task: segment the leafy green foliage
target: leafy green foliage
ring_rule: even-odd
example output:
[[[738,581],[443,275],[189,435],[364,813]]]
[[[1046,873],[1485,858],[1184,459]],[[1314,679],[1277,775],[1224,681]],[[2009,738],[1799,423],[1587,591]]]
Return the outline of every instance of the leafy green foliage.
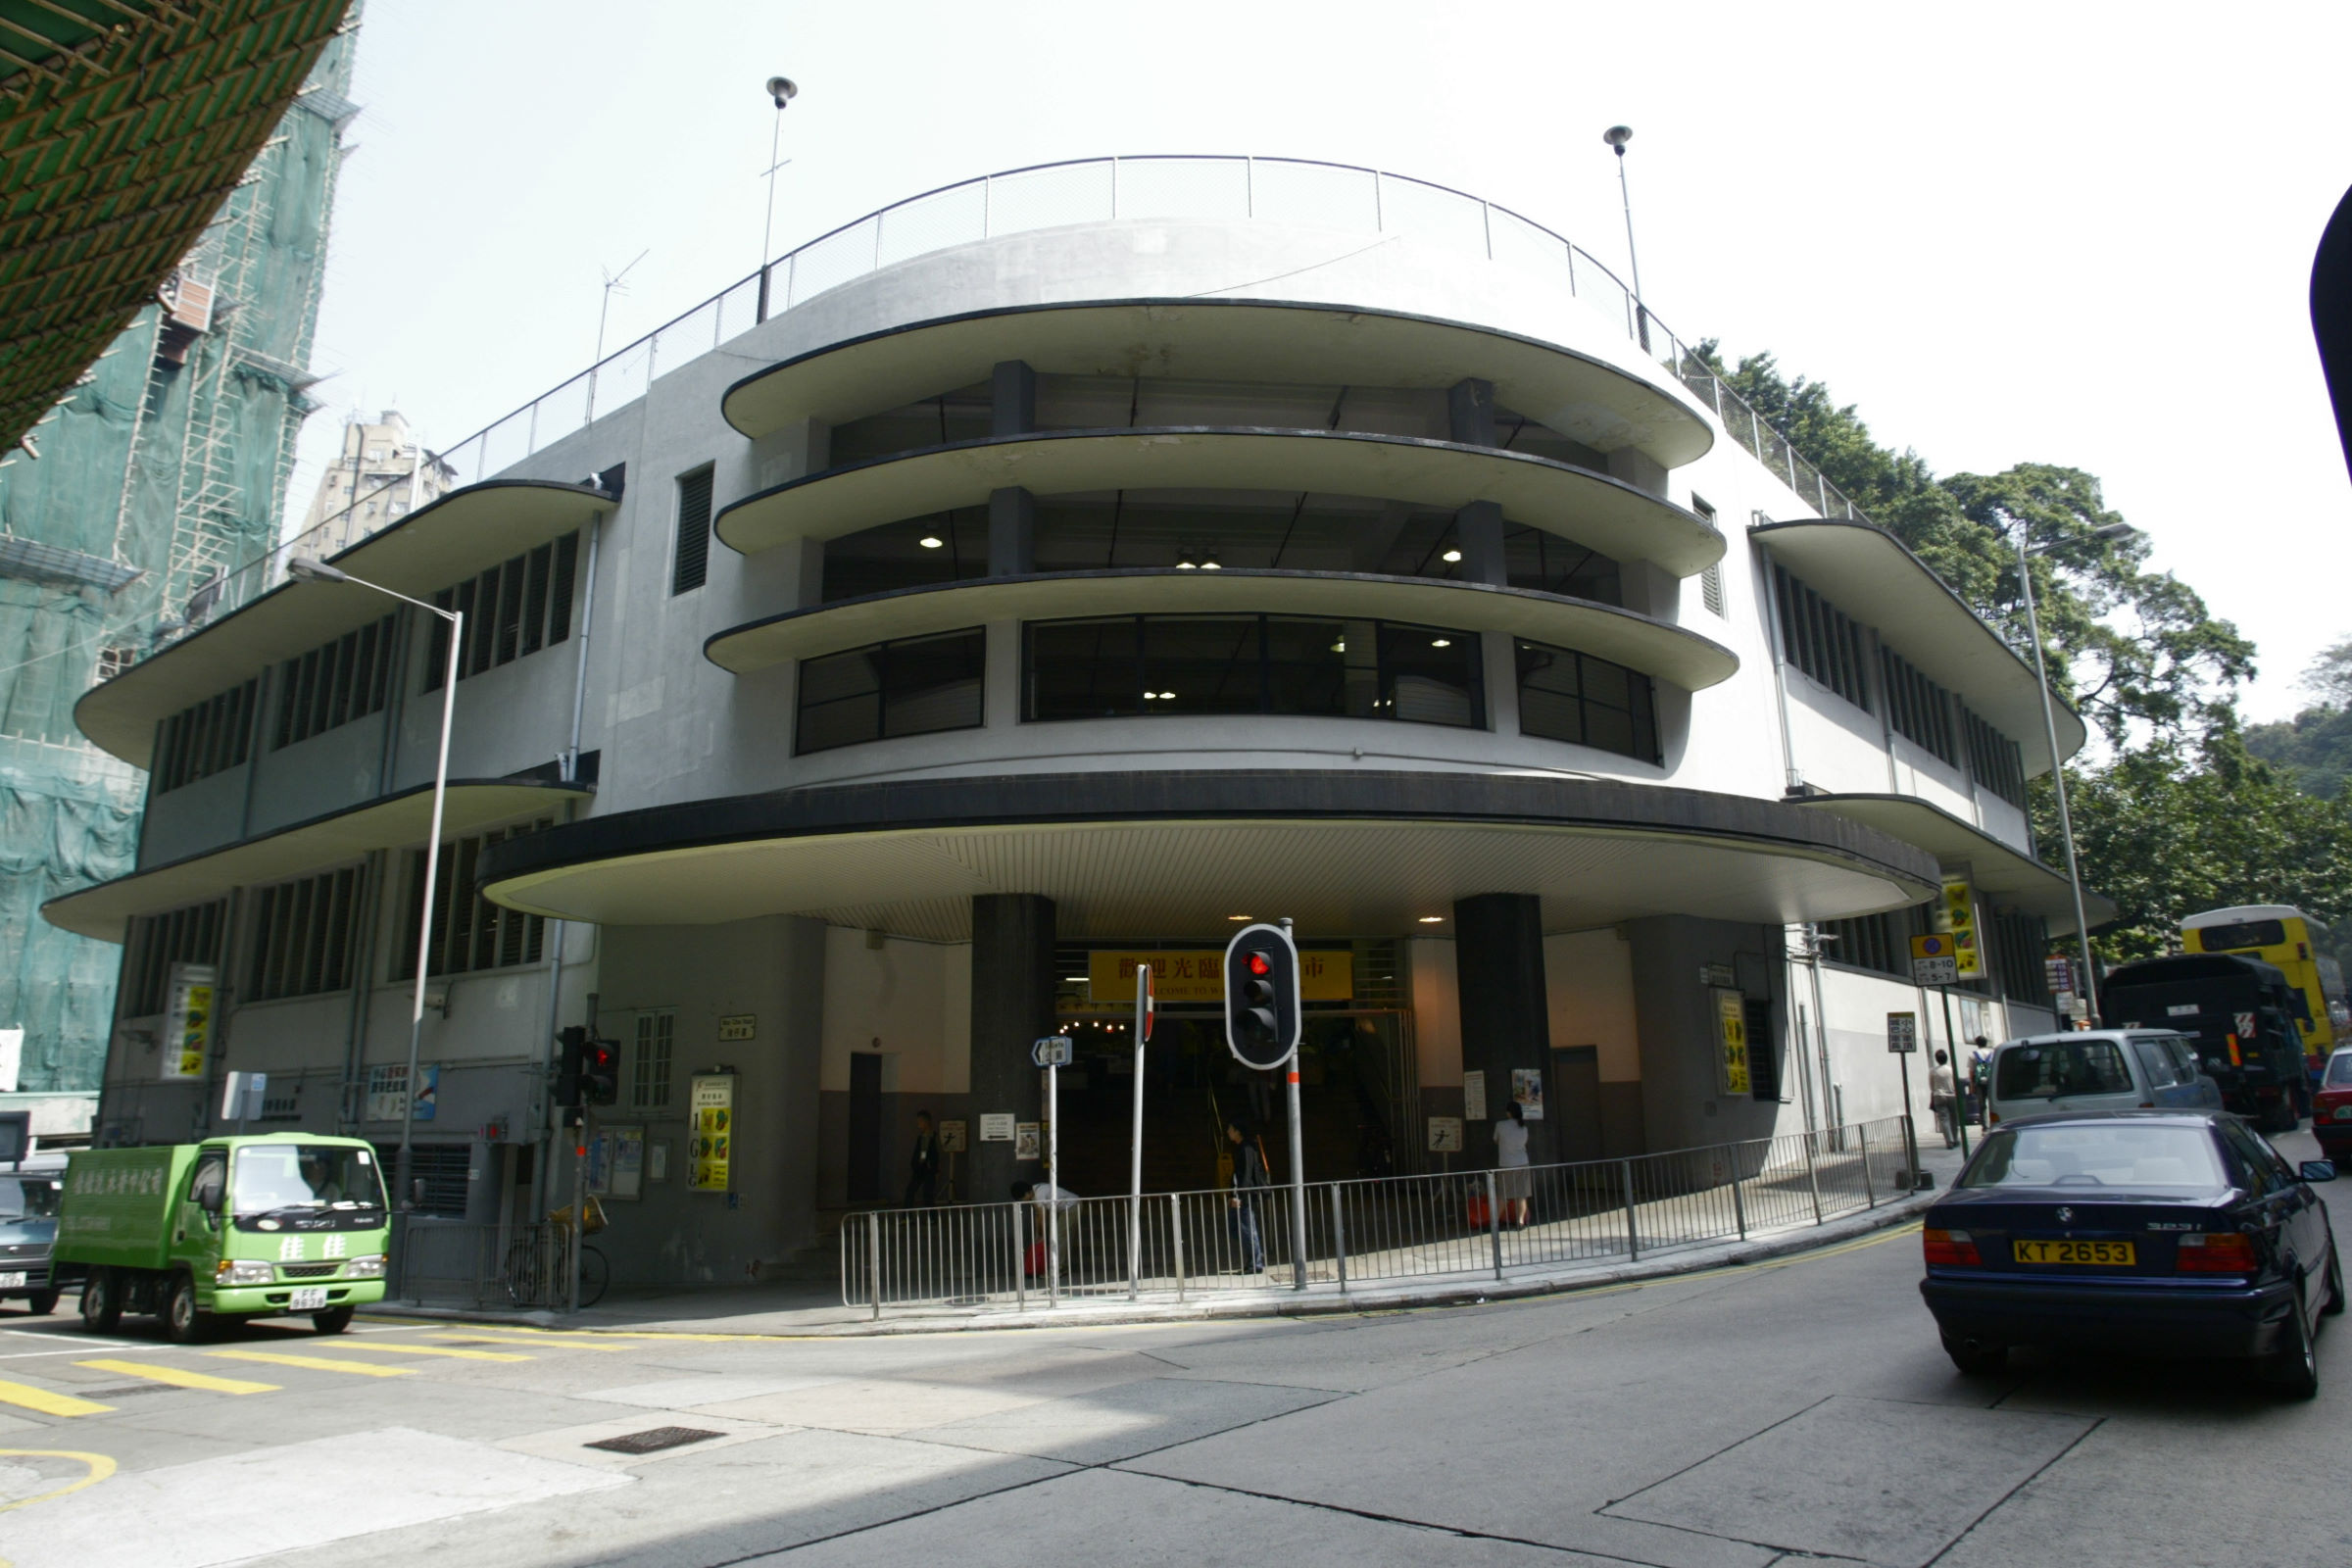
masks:
[[[2098,537],[2124,519],[2104,503],[2099,480],[2080,468],[2024,463],[1996,474],[1936,476],[1920,456],[1879,446],[1853,405],[1838,405],[1824,383],[1786,376],[1769,353],[1748,357],[1727,370],[1709,340],[1697,351],[1773,425],[1877,522],[1900,539],[2019,650],[2032,647],[2018,570],[2017,539],[2028,541],[2035,603],[2053,686],[2119,747],[2135,738],[2159,743],[2199,737],[2233,720],[2235,687],[2253,674],[2254,646],[2229,622],[2213,616],[2195,592],[2170,574],[2147,571],[2148,544],[2140,536]],[[2352,681],[2352,647],[2346,648],[2346,675]]]

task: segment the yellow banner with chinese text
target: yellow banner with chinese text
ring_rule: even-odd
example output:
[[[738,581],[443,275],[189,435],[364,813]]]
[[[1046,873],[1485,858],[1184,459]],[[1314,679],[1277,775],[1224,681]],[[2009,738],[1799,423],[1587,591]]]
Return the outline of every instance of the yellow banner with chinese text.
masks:
[[[1090,999],[1097,1004],[1135,1001],[1137,969],[1148,963],[1152,970],[1154,996],[1161,1004],[1224,1001],[1222,950],[1179,951],[1097,951],[1089,955]],[[1303,950],[1298,954],[1302,1002],[1352,1001],[1352,953]]]

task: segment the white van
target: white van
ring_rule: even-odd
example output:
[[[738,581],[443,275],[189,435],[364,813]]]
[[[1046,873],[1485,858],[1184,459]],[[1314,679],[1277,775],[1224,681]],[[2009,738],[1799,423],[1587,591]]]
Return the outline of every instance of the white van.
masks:
[[[2004,1043],[1996,1049],[1990,1065],[1987,1125],[2052,1112],[2108,1109],[2223,1109],[2219,1085],[2199,1071],[2195,1039],[2178,1032],[2114,1029],[2046,1034]]]

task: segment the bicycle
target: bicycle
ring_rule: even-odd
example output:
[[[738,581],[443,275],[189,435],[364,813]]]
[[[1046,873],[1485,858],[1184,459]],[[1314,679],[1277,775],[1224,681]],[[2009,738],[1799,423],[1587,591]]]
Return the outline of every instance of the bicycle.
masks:
[[[504,1263],[503,1279],[511,1303],[519,1307],[569,1305],[571,1281],[572,1214],[569,1205],[549,1213],[544,1232],[514,1241]],[[600,1300],[610,1283],[610,1267],[602,1251],[583,1240],[579,1244],[579,1307],[585,1309]],[[582,1235],[592,1235],[606,1228],[607,1220],[601,1201],[590,1196],[581,1227]]]

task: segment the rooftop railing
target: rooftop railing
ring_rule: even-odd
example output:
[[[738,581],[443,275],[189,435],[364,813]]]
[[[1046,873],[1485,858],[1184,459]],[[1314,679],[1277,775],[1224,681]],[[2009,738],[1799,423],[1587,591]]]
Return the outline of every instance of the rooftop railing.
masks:
[[[1556,232],[1511,210],[1442,185],[1366,168],[1313,161],[1212,155],[1166,155],[1066,161],[979,176],[899,201],[809,241],[596,363],[578,374],[436,455],[458,486],[490,477],[646,393],[658,375],[736,339],[769,316],[791,311],[829,290],[894,264],[957,245],[1071,224],[1152,218],[1256,220],[1375,235],[1407,235],[1547,279],[1616,328],[1716,414],[1726,432],[1822,515],[1863,518],[1862,513],[1645,307],[1605,265]],[[289,557],[332,555],[399,520],[366,506],[394,487],[388,483],[200,591],[205,618],[236,609],[283,581]]]

